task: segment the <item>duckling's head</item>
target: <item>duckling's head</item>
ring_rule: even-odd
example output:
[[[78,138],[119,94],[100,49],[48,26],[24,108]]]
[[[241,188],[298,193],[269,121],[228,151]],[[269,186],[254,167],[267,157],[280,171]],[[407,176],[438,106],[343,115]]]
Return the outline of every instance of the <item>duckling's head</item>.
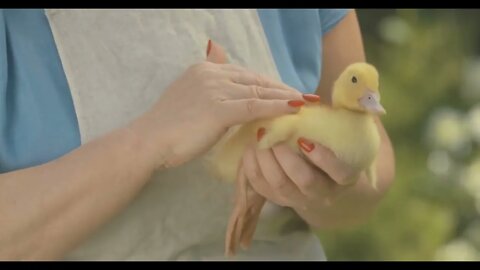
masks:
[[[367,63],[355,63],[348,66],[335,82],[332,97],[332,103],[333,107],[346,109],[360,112],[378,114],[386,114],[385,110],[380,103],[379,84],[379,76],[375,67]]]

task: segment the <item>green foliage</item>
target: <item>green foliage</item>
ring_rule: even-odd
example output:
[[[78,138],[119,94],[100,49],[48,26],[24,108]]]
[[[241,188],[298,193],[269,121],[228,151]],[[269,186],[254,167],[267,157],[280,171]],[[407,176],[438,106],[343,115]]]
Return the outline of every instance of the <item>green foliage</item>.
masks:
[[[479,30],[474,27],[480,20],[480,13],[461,10],[357,10],[362,29],[368,61],[377,66],[381,77],[380,87],[383,103],[388,112],[383,121],[393,143],[396,156],[396,181],[375,214],[366,224],[347,231],[325,231],[319,233],[330,260],[425,260],[444,259],[438,251],[451,241],[464,236],[478,240],[474,244],[480,251],[480,225],[474,199],[462,184],[462,170],[468,166],[479,146],[460,152],[447,152],[446,156],[452,165],[450,170],[444,175],[433,172],[428,165],[432,151],[439,150],[426,134],[437,109],[447,107],[458,111],[464,115],[478,100],[462,98],[461,90],[465,83],[465,70],[470,60],[475,58]]]

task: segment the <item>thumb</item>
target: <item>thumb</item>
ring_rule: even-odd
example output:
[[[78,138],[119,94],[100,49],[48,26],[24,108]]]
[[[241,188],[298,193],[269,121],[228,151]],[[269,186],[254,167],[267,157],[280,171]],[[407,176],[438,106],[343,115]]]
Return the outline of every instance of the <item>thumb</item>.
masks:
[[[223,64],[228,63],[226,54],[223,48],[223,47],[211,40],[208,41],[207,50],[207,61],[212,62],[218,64]]]

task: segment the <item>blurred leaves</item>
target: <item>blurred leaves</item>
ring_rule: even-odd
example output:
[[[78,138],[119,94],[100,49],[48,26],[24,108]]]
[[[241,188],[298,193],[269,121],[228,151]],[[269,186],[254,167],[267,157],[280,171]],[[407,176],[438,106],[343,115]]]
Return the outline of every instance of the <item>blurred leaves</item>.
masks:
[[[329,260],[468,260],[480,258],[480,157],[476,156],[480,140],[480,107],[473,106],[480,100],[480,61],[478,49],[480,29],[475,28],[480,22],[480,11],[454,10],[423,10],[403,9],[399,10],[358,10],[368,61],[378,67],[381,76],[380,89],[387,115],[382,119],[394,145],[396,157],[396,180],[377,212],[366,224],[348,231],[325,231],[320,233]]]

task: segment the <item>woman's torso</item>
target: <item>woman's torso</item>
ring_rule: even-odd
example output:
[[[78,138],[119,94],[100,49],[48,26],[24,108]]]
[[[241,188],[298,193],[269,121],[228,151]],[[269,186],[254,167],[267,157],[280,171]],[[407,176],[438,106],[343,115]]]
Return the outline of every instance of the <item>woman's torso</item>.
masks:
[[[230,209],[231,186],[209,178],[200,163],[192,162],[183,166],[159,173],[147,186],[129,207],[68,256],[68,259],[223,259],[224,231]],[[7,105],[0,106],[0,123],[4,136],[0,136],[4,148],[0,150],[0,168],[4,171],[41,163],[59,156],[80,145],[82,127],[75,126],[79,109],[78,102],[75,110],[62,69],[46,19],[40,11],[12,11],[3,11],[5,56],[7,61],[3,61],[2,95]],[[269,10],[259,11],[260,19],[256,24],[262,27],[282,80],[304,92],[313,92],[319,80],[321,57],[321,47],[322,21],[318,11],[285,11]],[[305,224],[289,209],[269,205],[265,210],[251,249],[241,254],[238,259],[323,259],[323,253],[317,240]],[[20,16],[26,16],[43,26],[45,36],[34,37],[31,32],[33,25],[25,25],[18,21]],[[298,27],[306,24],[314,27],[299,34]],[[195,16],[185,17],[189,24],[195,24]],[[92,109],[83,104],[85,113],[92,113]],[[38,81],[47,80],[44,84],[36,83],[35,76],[39,76]],[[171,27],[161,31],[175,31],[175,25]],[[343,15],[339,11],[336,15],[338,21]],[[30,149],[24,149],[26,141]],[[219,18],[223,13],[214,13]],[[37,57],[32,61],[32,55]]]

